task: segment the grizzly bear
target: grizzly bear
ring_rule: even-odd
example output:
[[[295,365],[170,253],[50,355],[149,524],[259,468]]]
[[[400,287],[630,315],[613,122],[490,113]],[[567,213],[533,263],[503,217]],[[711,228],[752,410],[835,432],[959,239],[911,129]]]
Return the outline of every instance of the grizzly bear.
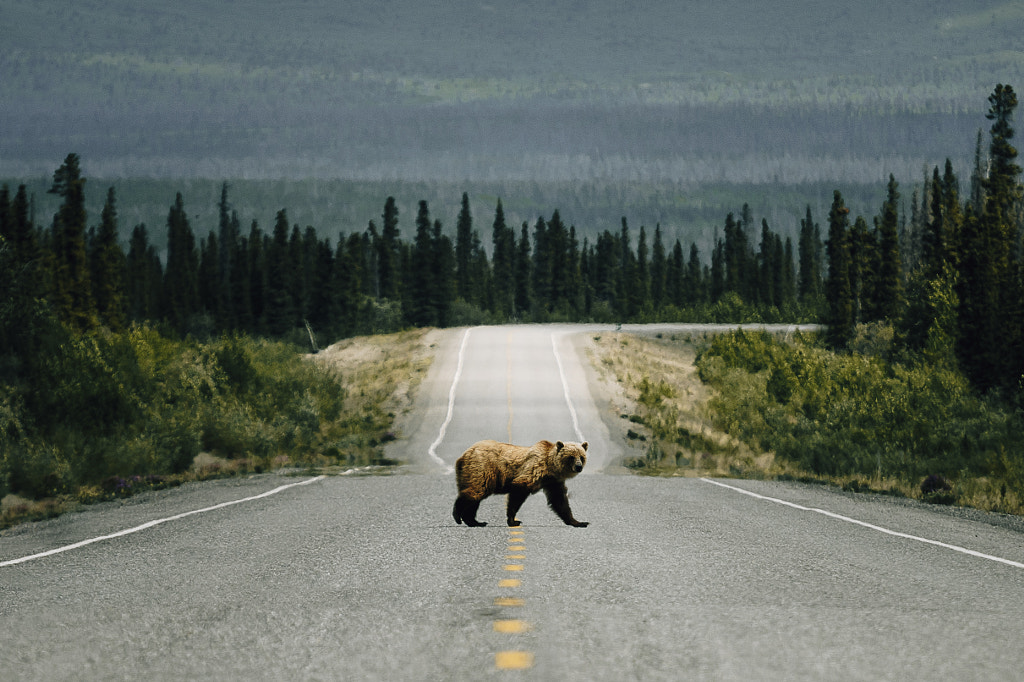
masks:
[[[565,481],[582,471],[586,461],[587,441],[580,444],[542,440],[531,446],[519,446],[486,439],[474,444],[461,455],[455,464],[456,480],[459,493],[453,508],[453,516],[457,524],[465,522],[467,526],[486,526],[475,518],[481,500],[493,494],[507,494],[507,526],[520,526],[516,514],[529,496],[543,489],[552,510],[568,525],[585,528],[589,523],[576,520],[570,509]]]

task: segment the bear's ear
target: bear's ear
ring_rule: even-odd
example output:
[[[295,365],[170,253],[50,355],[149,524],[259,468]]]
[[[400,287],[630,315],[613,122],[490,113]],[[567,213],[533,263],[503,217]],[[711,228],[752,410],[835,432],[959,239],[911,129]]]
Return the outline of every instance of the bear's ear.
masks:
[[[556,446],[556,453],[561,451],[564,447],[564,443],[561,441],[557,441]]]
[[[588,442],[584,441],[581,445],[582,449],[585,451],[587,451],[588,447]]]

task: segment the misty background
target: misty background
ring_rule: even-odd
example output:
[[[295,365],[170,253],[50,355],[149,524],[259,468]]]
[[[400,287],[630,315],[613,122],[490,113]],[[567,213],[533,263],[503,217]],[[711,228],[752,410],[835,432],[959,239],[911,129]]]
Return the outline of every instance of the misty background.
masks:
[[[462,192],[470,194],[476,224],[487,246],[494,205],[500,197],[511,226],[557,210],[583,236],[618,227],[621,218],[707,248],[728,211],[739,212],[744,202],[782,234],[795,234],[808,203],[821,221],[837,188],[855,213],[876,214],[890,172],[899,180],[907,214],[915,185],[949,156],[959,177],[969,177],[978,130],[988,131],[986,98],[998,82],[1021,86],[1024,3],[935,1],[781,2],[657,0],[638,6],[607,0],[553,0],[500,3],[463,0],[327,1],[82,0],[75,2],[0,0],[0,182],[28,185],[36,200],[37,222],[48,223],[57,199],[46,193],[52,174],[69,151],[81,154],[92,223],[97,222],[107,186],[116,186],[123,236],[142,221],[161,244],[168,208],[179,190],[199,235],[216,226],[221,182],[230,182],[230,200],[243,219],[269,227],[278,208],[287,208],[291,221],[331,236],[361,230],[379,215],[388,194],[398,198],[402,234],[411,234],[416,202],[423,198],[451,232]]]

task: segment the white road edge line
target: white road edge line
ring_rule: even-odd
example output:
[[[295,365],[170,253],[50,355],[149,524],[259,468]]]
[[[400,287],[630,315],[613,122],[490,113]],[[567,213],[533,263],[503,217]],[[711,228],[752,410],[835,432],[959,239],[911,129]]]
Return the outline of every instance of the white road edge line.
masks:
[[[551,337],[553,350],[563,388],[564,396],[567,405],[572,419],[573,425],[578,442],[584,442],[584,437],[580,428],[576,411],[570,397],[570,392],[563,366],[557,347],[557,338],[565,334],[552,333]]]
[[[428,449],[428,453],[432,459],[445,469],[445,473],[449,474],[454,472],[454,468],[446,463],[437,453],[437,447],[443,442],[448,426],[452,420],[456,393],[458,384],[462,373],[465,351],[471,329],[467,329],[464,333],[458,354],[457,368],[450,388],[446,418],[440,428],[438,436]]]
[[[225,502],[208,507],[150,521],[141,525],[110,534],[92,538],[32,555],[10,560],[0,561],[0,567],[10,566],[72,550],[102,541],[116,538],[134,533],[171,521],[271,496],[290,488],[307,485],[325,478],[324,474],[302,481],[280,486],[264,493],[236,500]]]
[[[888,529],[822,509],[806,507],[780,499],[762,495],[717,481],[702,477],[703,481],[759,499],[788,506],[795,509],[817,513],[839,520],[857,525],[889,535],[940,547],[968,555],[1024,569],[1024,563],[1018,562],[968,549],[963,547],[925,538]]]

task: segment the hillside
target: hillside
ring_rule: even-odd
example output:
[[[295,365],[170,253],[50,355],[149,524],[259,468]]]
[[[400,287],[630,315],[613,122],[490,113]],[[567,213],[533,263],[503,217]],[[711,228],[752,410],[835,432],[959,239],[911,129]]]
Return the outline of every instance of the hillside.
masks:
[[[81,154],[92,176],[244,178],[341,178],[362,180],[713,181],[768,183],[837,180],[875,183],[892,171],[908,180],[949,155],[961,166],[973,151],[974,134],[984,123],[980,105],[995,82],[1020,82],[1024,64],[1018,42],[1024,16],[1020,3],[903,2],[823,3],[804,0],[766,6],[748,1],[645,3],[643,11],[610,0],[500,3],[401,0],[382,3],[277,2],[159,3],[149,0],[85,0],[72,5],[0,0],[0,131],[0,177],[48,174],[69,150]]]

